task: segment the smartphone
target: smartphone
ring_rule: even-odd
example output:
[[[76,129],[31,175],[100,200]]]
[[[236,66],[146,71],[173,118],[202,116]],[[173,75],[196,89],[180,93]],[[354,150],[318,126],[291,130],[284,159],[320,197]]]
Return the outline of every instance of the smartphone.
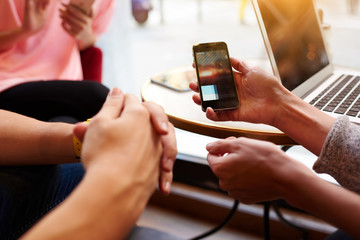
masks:
[[[231,64],[227,46],[225,42],[213,42],[209,43],[201,43],[193,46],[193,54],[195,66],[201,100],[202,110],[206,111],[207,107],[212,107],[215,111],[222,110],[234,109],[239,106],[239,102]]]
[[[93,4],[95,0],[70,0],[70,4],[72,4],[74,5],[81,10],[86,14],[89,15],[91,13],[92,7]]]

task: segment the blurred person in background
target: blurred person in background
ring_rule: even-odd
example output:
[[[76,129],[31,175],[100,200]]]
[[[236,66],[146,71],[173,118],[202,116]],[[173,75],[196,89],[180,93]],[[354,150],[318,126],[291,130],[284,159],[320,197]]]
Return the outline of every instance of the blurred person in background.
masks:
[[[82,81],[83,77],[80,53],[93,46],[100,35],[106,30],[113,15],[115,0],[67,0],[63,1],[53,0],[1,0],[0,5],[0,108],[8,110],[47,121],[60,115],[68,115],[79,121],[83,121],[97,113],[101,107],[108,92],[108,88],[99,83],[88,81]]]

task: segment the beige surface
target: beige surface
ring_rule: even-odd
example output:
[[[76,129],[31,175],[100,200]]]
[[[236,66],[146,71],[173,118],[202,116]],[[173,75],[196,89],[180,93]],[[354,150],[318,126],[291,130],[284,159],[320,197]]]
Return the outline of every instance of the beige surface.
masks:
[[[149,80],[143,85],[141,93],[143,101],[152,101],[162,106],[169,117],[170,121],[178,128],[192,132],[218,138],[223,138],[231,136],[235,136],[237,137],[244,136],[252,138],[270,141],[280,145],[295,144],[295,142],[279,130],[270,126],[262,124],[254,124],[243,122],[215,122],[206,118],[205,114],[201,109],[201,107],[196,105],[192,100],[192,91],[182,92],[176,91],[153,83]],[[184,67],[183,70],[189,70],[189,67]],[[175,70],[179,72],[179,67]]]

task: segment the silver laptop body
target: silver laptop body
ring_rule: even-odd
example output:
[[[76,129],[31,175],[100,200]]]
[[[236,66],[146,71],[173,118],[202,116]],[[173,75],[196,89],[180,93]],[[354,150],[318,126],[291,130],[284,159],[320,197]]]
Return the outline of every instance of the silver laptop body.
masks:
[[[315,4],[312,0],[252,0],[253,5],[269,58],[274,74],[280,79],[284,86],[295,94],[311,104],[332,116],[336,117],[342,115],[347,115],[354,122],[360,123],[360,79],[355,72],[349,72],[343,73],[335,71],[330,59]]]

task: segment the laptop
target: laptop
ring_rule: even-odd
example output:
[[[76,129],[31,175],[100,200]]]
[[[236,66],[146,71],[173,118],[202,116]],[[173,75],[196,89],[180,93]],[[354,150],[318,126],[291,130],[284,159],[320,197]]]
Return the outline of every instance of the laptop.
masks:
[[[347,114],[352,122],[360,123],[360,80],[359,73],[353,72],[343,72],[335,71],[328,53],[316,6],[313,0],[252,0],[253,5],[266,48],[274,74],[279,78],[284,86],[295,94],[316,107],[334,117]]]

